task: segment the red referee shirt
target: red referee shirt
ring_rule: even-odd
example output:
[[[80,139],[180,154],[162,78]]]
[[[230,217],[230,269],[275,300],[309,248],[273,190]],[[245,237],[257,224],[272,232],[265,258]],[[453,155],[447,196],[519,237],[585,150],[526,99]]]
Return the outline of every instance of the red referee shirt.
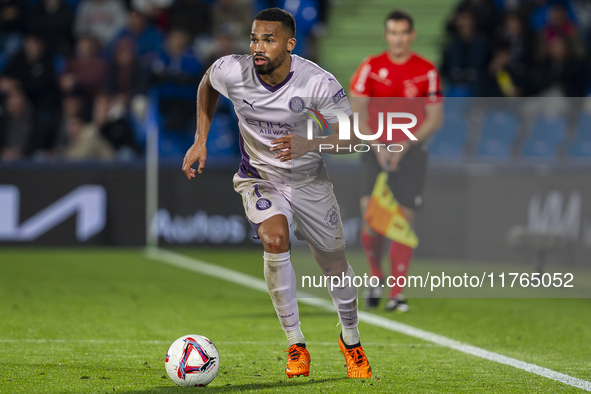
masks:
[[[396,142],[408,139],[402,131],[395,130],[391,140],[387,140],[385,112],[409,112],[417,116],[417,125],[409,130],[413,132],[423,122],[426,116],[425,111],[425,105],[441,102],[440,81],[439,73],[433,63],[414,53],[410,57],[405,63],[397,64],[390,59],[386,51],[378,55],[366,58],[355,73],[350,84],[350,92],[371,98],[368,107],[368,122],[372,130],[378,131],[379,112],[384,112],[384,130],[379,140],[383,142]],[[384,99],[385,97],[406,98],[391,100]],[[400,123],[408,123],[409,119],[400,119]]]

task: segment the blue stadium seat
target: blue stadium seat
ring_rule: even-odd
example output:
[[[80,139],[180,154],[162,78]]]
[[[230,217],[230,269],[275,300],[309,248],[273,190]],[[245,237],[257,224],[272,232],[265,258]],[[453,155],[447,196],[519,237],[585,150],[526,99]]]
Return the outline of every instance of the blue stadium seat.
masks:
[[[557,116],[555,117],[541,117],[533,125],[530,136],[526,142],[523,149],[522,154],[524,158],[541,159],[549,159],[556,158],[558,154],[557,150],[559,146],[565,143],[567,136],[567,121],[562,117]]]
[[[591,114],[581,114],[577,120],[576,135],[574,140],[569,144],[568,151],[569,157],[573,159],[591,159]]]
[[[446,111],[444,124],[440,130],[434,136],[430,144],[429,152],[433,157],[448,158],[461,158],[463,154],[464,146],[467,138],[468,128],[466,121],[462,114],[456,111],[447,113]]]
[[[509,112],[501,110],[494,110],[486,113],[482,127],[481,138],[476,150],[476,155],[481,158],[506,158],[510,157],[513,145],[519,130],[519,122],[516,116]]]
[[[587,140],[591,139],[591,114],[581,113],[577,119],[576,132],[576,139],[583,139]]]
[[[541,139],[556,143],[563,142],[566,140],[568,127],[565,119],[561,116],[555,116],[553,117],[541,117],[533,125],[531,133],[531,138],[536,139]]]
[[[526,143],[522,151],[522,155],[524,158],[541,159],[552,159],[557,157],[557,145],[545,140],[533,140],[529,139]]]
[[[450,114],[455,113],[464,114],[470,111],[470,110],[475,104],[475,100],[473,97],[463,96],[456,96],[452,97],[446,97],[443,99],[444,109],[446,116]]]
[[[454,83],[450,83],[446,92],[445,93],[445,97],[474,97],[474,93],[472,88],[467,84]]]
[[[572,142],[569,147],[568,150],[569,157],[573,159],[584,159],[591,160],[591,139],[583,140],[579,140],[577,139]]]

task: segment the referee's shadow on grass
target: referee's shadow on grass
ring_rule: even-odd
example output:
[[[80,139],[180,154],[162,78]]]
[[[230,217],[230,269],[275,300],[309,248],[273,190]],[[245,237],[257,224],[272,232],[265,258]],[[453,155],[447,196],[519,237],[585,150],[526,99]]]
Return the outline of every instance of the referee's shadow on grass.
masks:
[[[300,378],[296,377],[291,379],[273,382],[263,383],[233,384],[227,384],[223,386],[215,386],[215,385],[199,388],[199,393],[206,393],[235,392],[260,390],[279,388],[285,389],[290,388],[296,389],[306,387],[317,384],[346,380],[349,378],[345,377],[320,379],[308,378]],[[154,387],[150,389],[144,390],[128,391],[123,393],[132,394],[157,393],[177,393],[182,391],[186,392],[186,387],[170,386],[164,387]]]

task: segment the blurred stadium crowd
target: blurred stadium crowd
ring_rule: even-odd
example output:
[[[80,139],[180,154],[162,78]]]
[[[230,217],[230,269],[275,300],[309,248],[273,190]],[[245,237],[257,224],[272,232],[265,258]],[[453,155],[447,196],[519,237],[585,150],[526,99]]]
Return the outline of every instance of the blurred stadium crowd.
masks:
[[[325,20],[327,2],[315,0],[288,1],[256,0],[0,0],[0,159],[5,162],[27,157],[39,161],[59,159],[72,160],[86,159],[127,160],[142,155],[146,127],[151,119],[161,126],[160,147],[162,155],[172,157],[183,154],[192,141],[195,128],[195,96],[198,83],[205,71],[214,60],[226,54],[249,52],[248,37],[252,20],[259,10],[273,6],[285,8],[295,15],[298,28],[298,54],[315,59],[315,39]],[[230,102],[221,98],[211,143],[212,156],[225,157],[237,153],[237,128]],[[149,116],[152,110],[156,116]]]
[[[580,97],[588,94],[590,77],[589,56],[591,52],[591,2],[584,0],[555,0],[505,1],[465,0],[458,5],[447,26],[449,41],[445,47],[441,71],[449,85],[448,96],[510,97],[540,95]]]
[[[39,161],[92,159],[129,160],[143,155],[146,128],[154,121],[160,126],[160,153],[165,157],[181,157],[192,142],[195,125],[195,94],[200,77],[214,60],[228,53],[248,53],[248,35],[253,17],[261,9],[276,6],[289,10],[296,16],[298,45],[295,52],[314,61],[318,60],[317,42],[326,22],[330,0],[0,0],[0,161],[6,162],[23,158]],[[545,158],[558,156],[591,157],[591,116],[584,115],[583,107],[559,98],[588,96],[591,92],[591,2],[586,0],[461,0],[448,20],[440,68],[447,96],[459,98],[446,100],[446,124],[433,142],[433,155],[443,157],[465,157],[469,155],[504,158],[519,155]],[[237,133],[235,117],[229,101],[221,98],[208,145],[211,157],[222,161],[237,156]],[[549,97],[549,101],[528,105],[526,121],[510,100],[502,100],[477,116],[465,116],[473,97],[524,97],[528,96]],[[539,114],[553,116],[538,123]]]
[[[447,100],[446,125],[433,142],[431,151],[435,156],[452,157],[498,158],[555,159],[559,158],[580,159],[591,158],[591,111],[589,100],[581,99],[591,94],[591,2],[586,0],[462,0],[447,22],[447,41],[444,48],[440,70],[446,86],[446,96],[461,98]],[[517,97],[538,97],[538,99],[506,99]],[[493,98],[476,100],[468,97]]]

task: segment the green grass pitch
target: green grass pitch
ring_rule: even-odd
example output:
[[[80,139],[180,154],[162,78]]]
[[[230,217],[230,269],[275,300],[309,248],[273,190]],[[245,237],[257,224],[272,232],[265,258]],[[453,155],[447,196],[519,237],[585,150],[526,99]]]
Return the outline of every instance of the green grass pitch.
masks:
[[[527,372],[366,324],[360,323],[362,340],[375,374],[370,380],[347,380],[343,359],[336,342],[339,331],[336,314],[306,305],[300,305],[302,325],[312,358],[310,377],[289,379],[284,374],[286,357],[284,336],[267,294],[200,274],[169,266],[146,258],[140,249],[23,249],[5,248],[0,251],[0,393],[73,392],[77,393],[248,392],[447,392],[578,392],[582,390]],[[374,313],[409,325],[585,380],[591,380],[591,299],[413,299],[411,312],[404,315],[393,315],[378,311]],[[206,388],[178,388],[165,376],[164,357],[169,344],[178,337],[190,333],[206,335],[213,340],[220,352],[221,365],[218,377]],[[262,252],[257,250],[203,249],[186,249],[178,252],[201,260],[218,264],[262,278]]]

